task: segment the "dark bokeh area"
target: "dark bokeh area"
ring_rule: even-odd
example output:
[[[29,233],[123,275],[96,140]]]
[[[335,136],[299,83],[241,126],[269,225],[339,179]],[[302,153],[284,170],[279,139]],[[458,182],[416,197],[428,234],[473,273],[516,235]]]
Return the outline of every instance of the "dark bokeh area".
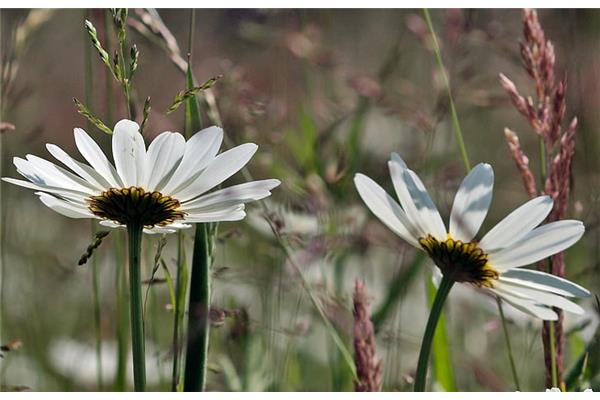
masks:
[[[221,124],[228,136],[224,148],[252,141],[260,146],[248,167],[253,178],[279,178],[283,183],[265,202],[271,219],[277,221],[290,255],[285,253],[267,225],[262,207],[250,203],[245,221],[220,224],[213,268],[213,316],[207,389],[227,391],[353,391],[353,378],[306,289],[323,304],[325,313],[348,347],[352,348],[352,295],[357,277],[364,280],[377,331],[377,353],[382,362],[383,391],[411,390],[420,343],[428,316],[427,289],[433,266],[374,217],[359,198],[351,178],[361,171],[393,193],[387,166],[390,152],[398,152],[423,179],[446,222],[456,190],[465,173],[452,126],[446,89],[433,50],[432,40],[421,10],[196,10],[194,29],[190,36],[190,10],[157,10],[129,10],[128,44],[136,44],[141,56],[133,83],[136,120],[141,122],[144,99],[150,96],[152,109],[144,135],[147,142],[165,130],[184,132],[184,109],[165,115],[177,92],[185,88],[183,69],[189,52],[198,82],[222,75],[209,92],[202,92],[203,124]],[[68,219],[46,208],[29,190],[2,183],[0,309],[0,343],[14,346],[0,358],[1,390],[113,390],[118,380],[119,331],[129,332],[126,318],[119,317],[118,281],[125,266],[123,232],[112,232],[94,255],[94,263],[76,266],[93,237],[91,221]],[[94,51],[84,28],[84,18],[91,19],[104,46],[116,46],[110,15],[104,10],[1,10],[2,86],[0,121],[15,125],[1,132],[1,176],[18,177],[11,158],[31,153],[51,160],[44,144],[53,142],[78,159],[72,128],[83,127],[109,152],[111,137],[92,126],[77,111],[73,98],[80,100],[110,126],[127,115],[122,93]],[[522,94],[534,96],[534,86],[521,64],[518,42],[522,41],[522,10],[431,10],[471,163],[490,162],[495,172],[494,198],[482,233],[528,199],[504,137],[505,126],[517,132],[535,174],[540,163],[537,137],[528,122],[516,111],[499,82],[500,72],[511,78]],[[583,220],[586,226],[585,238],[566,252],[566,277],[596,292],[600,288],[599,183],[600,118],[599,75],[600,12],[593,10],[545,10],[538,13],[547,38],[554,43],[558,78],[567,77],[566,120],[579,117],[568,217]],[[451,292],[446,315],[446,345],[434,348],[432,390],[514,390],[501,324],[494,299],[464,284]],[[147,292],[146,321],[148,384],[151,390],[171,390],[173,311],[163,268]],[[508,306],[505,310],[522,391],[544,389],[541,323]],[[565,369],[569,369],[597,335],[598,317],[594,297],[579,302],[586,310],[585,316],[565,315],[566,348]],[[142,280],[150,278],[160,237],[145,237]],[[600,352],[589,352],[584,386],[599,384]],[[172,275],[176,275],[176,235],[169,235],[162,256]],[[100,327],[94,322],[93,269],[99,277]],[[185,235],[186,257],[191,260],[193,233]],[[98,375],[97,336],[101,337],[101,388]],[[243,182],[240,173],[226,183]]]

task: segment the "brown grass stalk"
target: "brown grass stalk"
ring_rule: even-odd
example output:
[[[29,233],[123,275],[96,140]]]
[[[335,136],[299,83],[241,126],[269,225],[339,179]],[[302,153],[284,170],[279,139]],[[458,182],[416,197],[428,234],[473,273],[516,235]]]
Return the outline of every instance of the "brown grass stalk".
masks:
[[[353,309],[354,323],[354,359],[358,378],[355,384],[355,391],[360,392],[376,392],[381,390],[382,372],[382,364],[376,355],[376,342],[374,328],[370,317],[368,300],[364,282],[360,280],[356,280],[353,298],[354,310]]]
[[[545,194],[551,196],[554,201],[553,209],[547,219],[548,222],[560,220],[567,215],[571,182],[572,161],[574,156],[577,119],[573,118],[564,132],[561,126],[566,113],[566,78],[556,80],[554,46],[546,38],[535,10],[525,10],[523,12],[523,29],[524,41],[520,43],[520,52],[524,68],[533,81],[536,95],[535,99],[521,95],[516,85],[504,75],[500,73],[500,83],[508,94],[514,107],[524,116],[543,143],[544,153],[540,154],[542,166],[541,189],[537,188],[535,180],[528,164],[528,158],[521,149],[516,133],[507,128],[505,134],[510,150],[529,197]],[[564,370],[564,351],[563,316],[561,310],[555,309],[560,318],[555,324],[555,339],[557,374],[559,384],[561,383]],[[552,362],[550,352],[550,339],[549,324],[545,322],[542,334],[546,368],[546,387],[552,387]],[[551,258],[550,268],[546,263],[540,263],[538,267],[561,277],[565,277],[565,268],[564,253],[559,253]]]

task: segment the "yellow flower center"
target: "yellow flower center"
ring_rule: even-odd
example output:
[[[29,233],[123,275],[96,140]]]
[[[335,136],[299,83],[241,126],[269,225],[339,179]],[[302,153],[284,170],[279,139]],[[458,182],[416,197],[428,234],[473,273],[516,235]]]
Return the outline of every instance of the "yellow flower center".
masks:
[[[441,242],[429,235],[419,239],[420,245],[440,269],[444,276],[448,277],[457,282],[467,282],[477,286],[490,288],[494,286],[494,281],[499,278],[499,274],[488,262],[488,256],[482,249],[478,247],[477,242],[471,242],[465,243],[459,240],[454,240],[450,236],[444,241]]]
[[[123,225],[134,224],[139,224],[145,227],[163,226],[184,218],[185,214],[180,208],[180,202],[172,197],[164,195],[157,191],[149,192],[140,187],[131,187],[127,188],[112,188],[104,192],[97,196],[93,196],[88,199],[89,208],[92,213],[101,218],[111,220]]]

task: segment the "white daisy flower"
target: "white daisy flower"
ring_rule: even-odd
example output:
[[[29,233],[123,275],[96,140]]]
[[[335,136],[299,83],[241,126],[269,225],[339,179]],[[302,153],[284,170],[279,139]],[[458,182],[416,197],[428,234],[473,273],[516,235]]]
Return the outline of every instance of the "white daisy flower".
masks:
[[[372,212],[390,229],[413,246],[425,251],[444,275],[457,282],[468,283],[491,292],[521,311],[544,320],[556,320],[557,316],[552,307],[579,314],[584,310],[578,305],[566,299],[566,297],[585,297],[591,295],[588,290],[565,279],[539,271],[519,268],[537,262],[566,249],[578,241],[584,233],[584,225],[578,220],[563,220],[539,226],[551,211],[554,202],[547,196],[540,196],[529,201],[511,213],[478,241],[475,237],[487,214],[492,198],[494,174],[490,164],[480,164],[473,168],[463,181],[455,197],[450,217],[449,230],[445,225],[437,209],[420,179],[397,154],[393,153],[388,163],[393,184],[399,200],[399,204],[371,179],[363,174],[356,174],[354,181],[360,196]]]
[[[46,146],[51,155],[70,170],[33,155],[27,155],[25,159],[15,157],[14,162],[18,172],[29,181],[6,178],[2,180],[34,190],[44,204],[60,214],[73,218],[97,218],[104,226],[121,227],[132,223],[144,226],[145,233],[172,233],[179,229],[188,228],[193,223],[242,220],[245,216],[244,203],[268,197],[272,189],[280,184],[280,180],[272,179],[250,182],[207,193],[237,172],[246,165],[257,150],[257,145],[250,143],[243,144],[217,155],[223,138],[223,129],[214,126],[200,131],[187,141],[181,134],[174,132],[163,132],[154,139],[147,149],[137,123],[129,120],[121,120],[115,126],[112,137],[113,166],[96,142],[83,129],[75,128],[74,135],[77,147],[89,165],[75,160],[54,143]]]

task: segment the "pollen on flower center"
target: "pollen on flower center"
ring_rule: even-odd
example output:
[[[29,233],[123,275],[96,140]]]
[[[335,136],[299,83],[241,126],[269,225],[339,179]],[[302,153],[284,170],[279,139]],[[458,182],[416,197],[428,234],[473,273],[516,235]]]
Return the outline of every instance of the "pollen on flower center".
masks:
[[[427,236],[419,239],[419,243],[440,269],[444,275],[452,279],[457,282],[467,282],[475,285],[479,287],[486,287],[490,288],[494,286],[494,281],[499,278],[499,274],[488,262],[488,255],[474,242],[465,243],[459,240],[455,240],[449,237],[444,241],[440,242],[431,235]]]
[[[88,199],[89,208],[92,213],[101,218],[111,220],[123,225],[132,224],[139,224],[145,227],[163,226],[184,218],[185,214],[180,208],[180,202],[176,199],[156,191],[152,192],[147,191],[140,187],[131,187],[127,188],[112,188],[104,192],[97,196],[93,196]]]

